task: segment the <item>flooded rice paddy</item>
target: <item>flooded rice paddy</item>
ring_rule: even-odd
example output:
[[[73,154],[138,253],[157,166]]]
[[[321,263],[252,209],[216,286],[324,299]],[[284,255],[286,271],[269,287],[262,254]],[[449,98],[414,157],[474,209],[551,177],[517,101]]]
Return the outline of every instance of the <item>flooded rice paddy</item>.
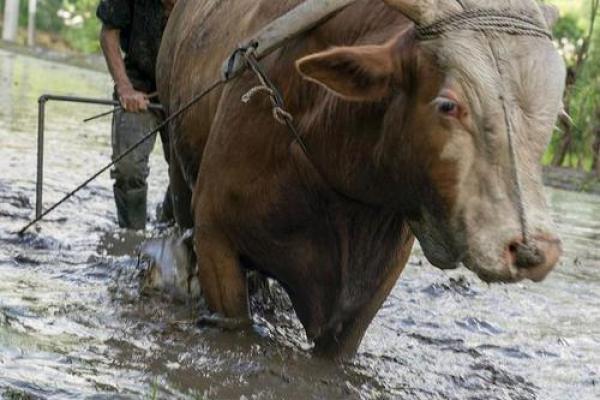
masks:
[[[485,285],[465,269],[445,273],[430,267],[417,250],[399,283],[371,326],[354,361],[337,365],[312,358],[300,325],[284,303],[256,300],[255,328],[253,333],[236,333],[198,327],[193,323],[202,305],[181,305],[139,295],[141,269],[134,247],[144,238],[117,230],[109,176],[103,176],[54,213],[40,227],[21,238],[14,234],[32,217],[35,189],[36,97],[47,92],[109,98],[111,86],[106,75],[0,51],[0,397],[65,399],[70,398],[310,399],[566,399],[591,400],[600,398],[600,197],[547,189],[554,215],[564,241],[566,253],[558,269],[543,284]],[[107,119],[83,125],[82,120],[106,108],[53,103],[48,106],[45,203],[53,203],[109,160],[109,123]],[[152,161],[150,210],[154,209],[166,184],[166,167],[158,151]]]

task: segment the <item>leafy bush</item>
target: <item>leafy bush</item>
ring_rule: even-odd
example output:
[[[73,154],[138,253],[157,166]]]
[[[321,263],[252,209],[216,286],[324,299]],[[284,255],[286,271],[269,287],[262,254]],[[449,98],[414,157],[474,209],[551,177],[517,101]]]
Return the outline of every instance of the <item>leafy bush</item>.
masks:
[[[592,151],[592,146],[595,139],[596,131],[600,124],[600,33],[596,32],[592,38],[590,50],[587,56],[587,60],[583,65],[576,81],[573,86],[569,100],[568,98],[570,113],[573,120],[573,144],[570,152],[569,165],[579,167],[590,168],[591,161],[593,156]]]
[[[559,50],[569,66],[573,66],[576,62],[575,57],[583,43],[582,42],[585,35],[585,31],[581,25],[581,19],[572,14],[567,14],[561,17],[554,28],[554,36],[558,44]]]
[[[85,53],[92,53],[100,51],[98,40],[98,33],[100,29],[100,25],[95,16],[95,10],[99,0],[38,0],[36,19],[36,27],[38,31],[53,33],[61,36],[72,49]],[[27,26],[28,18],[28,0],[20,0],[20,4],[19,25],[23,28]],[[0,14],[3,13],[5,2],[7,0],[0,0]]]
[[[86,53],[91,53],[98,52],[100,48],[98,37],[101,25],[95,15],[95,11],[99,0],[63,0],[63,5],[58,14],[63,20],[64,25],[63,30],[64,36],[68,43],[76,50]]]
[[[588,169],[595,168],[600,173],[597,160],[600,155],[600,90],[600,32],[597,28],[600,11],[600,0],[584,0],[575,7],[571,4],[571,13],[564,14],[555,27],[554,32],[558,47],[566,62],[568,69],[567,89],[564,101],[566,110],[573,121],[563,118],[554,136],[551,144],[550,151],[545,160],[557,166],[567,166]]]
[[[63,23],[57,14],[63,4],[63,0],[38,0],[36,20],[36,25],[38,30],[59,33],[63,27]],[[25,12],[21,11],[21,20],[24,16],[26,21],[21,21],[22,26],[26,26],[27,10],[26,6],[28,2],[25,0],[21,0],[21,7],[25,7]]]

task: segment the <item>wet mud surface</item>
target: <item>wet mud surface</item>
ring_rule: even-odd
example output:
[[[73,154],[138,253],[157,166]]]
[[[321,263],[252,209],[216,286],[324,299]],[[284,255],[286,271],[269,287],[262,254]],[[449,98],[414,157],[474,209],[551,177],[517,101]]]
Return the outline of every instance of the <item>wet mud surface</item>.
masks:
[[[598,399],[600,395],[600,197],[547,189],[566,252],[559,268],[543,283],[487,286],[466,270],[443,272],[432,268],[416,250],[402,278],[370,327],[356,359],[340,365],[312,358],[303,332],[282,296],[254,300],[255,322],[253,331],[238,333],[198,327],[194,321],[203,309],[202,304],[174,304],[157,297],[143,297],[139,292],[142,270],[134,249],[144,238],[117,230],[110,181],[105,175],[50,216],[39,231],[33,230],[21,238],[14,234],[33,214],[35,187],[36,99],[41,93],[50,92],[109,97],[111,83],[103,74],[14,55],[0,50],[0,393],[6,397],[25,394],[33,398],[335,399]],[[109,122],[105,120],[86,125],[80,121],[105,109],[54,103],[49,108],[46,166],[45,205],[58,199],[109,160]],[[166,184],[166,168],[158,151],[152,161],[150,210],[154,209]]]

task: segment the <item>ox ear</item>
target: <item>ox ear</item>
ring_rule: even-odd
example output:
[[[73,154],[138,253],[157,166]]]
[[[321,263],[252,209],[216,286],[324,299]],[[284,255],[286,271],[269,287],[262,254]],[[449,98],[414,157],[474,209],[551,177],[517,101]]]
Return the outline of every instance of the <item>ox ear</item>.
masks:
[[[355,101],[377,101],[387,96],[390,92],[390,84],[393,73],[393,61],[391,51],[388,46],[361,46],[359,47],[341,47],[307,56],[297,61],[296,66],[305,79],[318,83],[342,98]]]
[[[559,9],[555,6],[546,4],[541,4],[540,6],[544,17],[548,26],[550,29],[554,28],[554,27],[560,18],[560,13]]]

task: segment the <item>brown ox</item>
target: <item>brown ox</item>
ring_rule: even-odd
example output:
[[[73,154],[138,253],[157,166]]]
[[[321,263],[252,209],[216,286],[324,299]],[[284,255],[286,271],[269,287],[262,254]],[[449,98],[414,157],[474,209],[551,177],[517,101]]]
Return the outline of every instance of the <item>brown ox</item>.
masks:
[[[255,269],[278,280],[288,291],[298,316],[319,352],[335,355],[354,353],[370,321],[388,295],[407,262],[416,234],[430,262],[441,268],[453,268],[462,262],[485,281],[542,280],[558,261],[561,251],[544,202],[539,163],[560,109],[565,69],[549,38],[455,29],[436,39],[417,40],[414,23],[429,24],[441,16],[472,9],[510,10],[535,20],[543,28],[549,25],[543,8],[532,0],[359,0],[322,25],[290,43],[262,61],[270,77],[278,85],[309,149],[307,158],[282,125],[274,122],[268,100],[256,97],[246,106],[239,99],[258,82],[249,71],[203,101],[172,125],[173,147],[171,177],[177,204],[177,221],[184,227],[194,227],[200,282],[210,309],[226,317],[249,321],[245,269]],[[222,62],[238,44],[277,17],[299,4],[302,0],[179,0],[167,28],[159,63],[159,84],[162,102],[173,112],[220,75]]]

